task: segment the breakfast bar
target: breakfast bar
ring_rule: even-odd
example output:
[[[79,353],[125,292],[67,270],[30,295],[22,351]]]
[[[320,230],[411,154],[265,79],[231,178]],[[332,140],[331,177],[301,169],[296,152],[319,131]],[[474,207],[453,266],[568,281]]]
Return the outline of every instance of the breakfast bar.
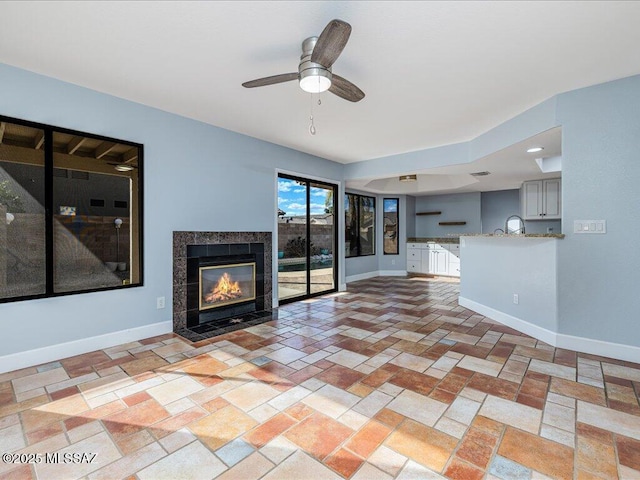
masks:
[[[558,330],[557,287],[557,252],[558,242],[564,238],[564,234],[477,234],[460,236],[461,279],[459,304],[465,307],[549,343],[553,343],[555,334]]]

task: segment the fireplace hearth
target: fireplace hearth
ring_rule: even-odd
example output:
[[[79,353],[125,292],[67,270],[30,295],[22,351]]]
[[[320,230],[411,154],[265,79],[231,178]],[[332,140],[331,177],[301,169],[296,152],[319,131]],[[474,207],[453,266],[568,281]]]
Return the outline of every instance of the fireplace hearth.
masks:
[[[271,232],[174,232],[174,332],[193,341],[197,341],[231,331],[266,322],[274,318],[271,308],[272,283],[271,272]]]

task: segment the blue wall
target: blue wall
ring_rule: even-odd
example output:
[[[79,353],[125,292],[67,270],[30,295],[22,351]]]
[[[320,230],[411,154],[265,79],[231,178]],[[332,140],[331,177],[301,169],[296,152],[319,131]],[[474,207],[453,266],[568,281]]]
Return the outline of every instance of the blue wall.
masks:
[[[416,213],[432,211],[441,211],[441,215],[428,215],[416,216],[416,237],[443,237],[465,233],[481,233],[481,221],[480,192],[476,193],[451,194],[416,197]],[[467,225],[457,226],[440,226],[439,222],[452,222],[455,221],[465,221]]]
[[[637,245],[640,234],[640,195],[638,185],[640,177],[640,75],[564,94],[558,97],[558,119],[563,129],[563,231],[569,235],[559,244],[558,269],[560,332],[640,347],[640,330],[638,326],[640,271],[640,250]],[[605,235],[571,235],[574,219],[607,219],[607,231]]]
[[[0,114],[144,144],[145,149],[144,208],[144,253],[145,283],[144,287],[4,304],[0,305],[2,332],[0,339],[0,356],[172,320],[172,232],[184,230],[203,231],[274,231],[276,206],[276,169],[338,181],[343,177],[343,165],[188,119],[8,66],[0,64]],[[156,310],[157,296],[166,296],[166,309]]]

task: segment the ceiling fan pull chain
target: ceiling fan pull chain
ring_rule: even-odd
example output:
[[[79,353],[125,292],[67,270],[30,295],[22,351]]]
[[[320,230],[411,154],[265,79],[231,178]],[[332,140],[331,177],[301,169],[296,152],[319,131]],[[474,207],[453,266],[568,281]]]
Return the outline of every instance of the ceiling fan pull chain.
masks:
[[[309,131],[311,135],[315,135],[316,133],[316,129],[313,120],[313,116],[310,116],[310,118],[311,122],[309,127]]]
[[[311,94],[310,113],[310,122],[309,131],[311,135],[315,135],[316,133],[316,129],[314,124],[313,111],[313,94]]]

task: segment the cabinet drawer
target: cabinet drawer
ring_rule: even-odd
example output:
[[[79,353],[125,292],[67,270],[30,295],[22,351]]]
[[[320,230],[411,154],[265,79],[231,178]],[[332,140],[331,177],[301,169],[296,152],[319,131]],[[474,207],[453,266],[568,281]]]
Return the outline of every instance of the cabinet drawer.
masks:
[[[419,261],[408,261],[407,264],[407,270],[408,272],[419,273],[421,272],[421,262]]]
[[[420,263],[422,255],[422,250],[419,250],[415,248],[411,248],[413,249],[407,250],[407,262],[416,262]]]
[[[427,244],[425,243],[407,243],[407,249],[423,249],[427,248]]]

